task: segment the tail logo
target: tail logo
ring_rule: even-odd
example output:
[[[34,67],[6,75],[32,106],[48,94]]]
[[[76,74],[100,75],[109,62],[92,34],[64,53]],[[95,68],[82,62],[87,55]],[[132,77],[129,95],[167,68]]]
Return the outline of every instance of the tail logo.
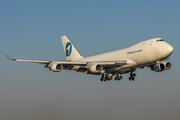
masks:
[[[66,55],[67,57],[71,55],[72,49],[72,45],[69,41],[66,45]]]

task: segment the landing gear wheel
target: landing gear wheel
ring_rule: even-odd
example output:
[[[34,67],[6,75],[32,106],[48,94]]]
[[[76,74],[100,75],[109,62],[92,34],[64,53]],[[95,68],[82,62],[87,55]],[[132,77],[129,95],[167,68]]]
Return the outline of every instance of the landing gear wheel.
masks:
[[[132,74],[131,72],[130,77],[133,77],[133,73]]]
[[[133,77],[136,77],[136,75],[137,74],[133,73]]]
[[[129,77],[129,81],[133,80],[131,79],[133,78]]]
[[[107,77],[105,77],[104,76],[103,81],[107,81]]]
[[[104,78],[104,74],[102,74],[101,77]]]
[[[107,80],[110,81],[110,77],[108,76],[107,75]]]

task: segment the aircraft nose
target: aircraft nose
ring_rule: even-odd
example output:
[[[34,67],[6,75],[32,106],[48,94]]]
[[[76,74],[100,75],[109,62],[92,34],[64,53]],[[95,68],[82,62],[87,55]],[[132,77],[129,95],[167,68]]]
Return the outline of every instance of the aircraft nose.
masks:
[[[170,44],[163,42],[165,43],[161,43],[163,44],[159,47],[159,52],[161,55],[161,56],[165,57],[165,58],[170,56],[172,53],[174,49],[173,48]]]
[[[169,54],[173,54],[172,53],[174,49],[170,44],[167,48]]]

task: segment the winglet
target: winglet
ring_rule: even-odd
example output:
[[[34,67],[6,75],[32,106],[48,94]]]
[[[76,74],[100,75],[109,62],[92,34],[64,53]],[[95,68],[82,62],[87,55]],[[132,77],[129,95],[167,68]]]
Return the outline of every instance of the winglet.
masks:
[[[7,55],[5,56],[9,59],[7,60],[13,60]]]

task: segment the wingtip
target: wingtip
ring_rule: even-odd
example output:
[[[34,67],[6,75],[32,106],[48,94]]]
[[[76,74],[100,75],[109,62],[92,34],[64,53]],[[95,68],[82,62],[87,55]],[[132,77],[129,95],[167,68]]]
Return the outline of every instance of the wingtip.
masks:
[[[8,60],[12,60],[7,54],[6,56]]]

